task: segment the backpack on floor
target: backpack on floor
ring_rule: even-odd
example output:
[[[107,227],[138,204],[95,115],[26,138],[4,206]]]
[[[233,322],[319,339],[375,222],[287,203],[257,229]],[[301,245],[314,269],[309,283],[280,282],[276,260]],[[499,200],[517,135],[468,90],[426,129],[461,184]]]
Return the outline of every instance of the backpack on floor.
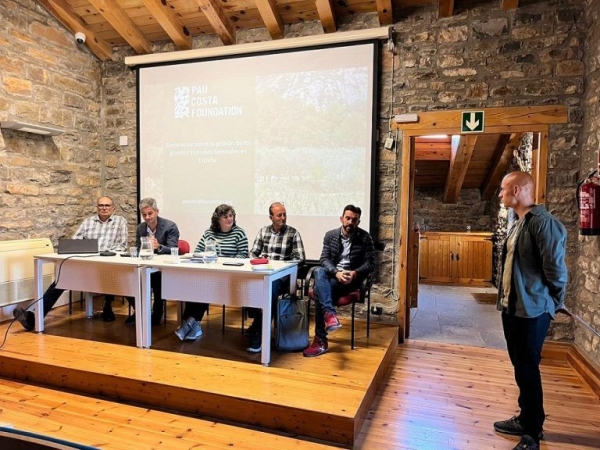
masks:
[[[277,303],[275,330],[275,346],[277,350],[286,351],[297,351],[304,350],[309,344],[309,323],[308,300],[300,299],[295,295],[286,294]]]

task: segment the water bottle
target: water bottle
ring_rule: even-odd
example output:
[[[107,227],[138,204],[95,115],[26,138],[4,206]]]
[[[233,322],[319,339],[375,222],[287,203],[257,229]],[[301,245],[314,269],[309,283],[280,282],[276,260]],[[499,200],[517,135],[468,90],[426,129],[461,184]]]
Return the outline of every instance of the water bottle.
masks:
[[[153,258],[154,256],[154,251],[153,247],[152,242],[149,237],[141,237],[141,244],[139,253],[139,257],[143,260],[149,260]]]
[[[205,242],[205,246],[203,260],[205,264],[212,264],[216,263],[218,258],[217,247],[217,242],[212,239],[207,239]]]

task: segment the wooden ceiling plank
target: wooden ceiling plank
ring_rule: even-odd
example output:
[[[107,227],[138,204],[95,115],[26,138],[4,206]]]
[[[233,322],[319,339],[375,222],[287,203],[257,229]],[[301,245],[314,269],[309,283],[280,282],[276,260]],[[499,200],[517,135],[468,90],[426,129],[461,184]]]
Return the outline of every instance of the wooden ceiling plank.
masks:
[[[137,53],[152,53],[152,44],[145,37],[125,11],[117,4],[116,0],[89,0],[90,3],[106,20],[128,43]]]
[[[514,151],[519,148],[523,135],[522,133],[514,133],[510,135],[504,134],[499,141],[495,154],[494,162],[490,172],[487,177],[487,181],[483,187],[481,197],[483,201],[492,199],[506,172],[513,158]]]
[[[277,8],[277,4],[275,0],[255,0],[255,4],[272,39],[280,39],[284,37],[284,26],[282,18]]]
[[[450,17],[454,15],[454,0],[439,0],[438,7],[438,17],[441,18]]]
[[[331,0],[315,0],[317,11],[323,28],[325,32],[329,33],[333,33],[337,31],[336,19],[334,10],[331,3]]]
[[[179,48],[183,50],[188,50],[192,48],[192,37],[190,32],[181,21],[171,6],[167,2],[166,0],[143,0],[143,3],[162,28]]]
[[[502,0],[502,7],[501,5],[502,10],[509,10],[518,8],[519,4],[519,0]]]
[[[89,29],[85,23],[64,0],[38,0],[41,5],[61,23],[74,34],[78,32],[83,32],[86,36],[86,40],[85,44],[90,50],[94,54],[103,61],[111,60],[112,56],[112,47],[105,41],[97,36],[93,31]]]
[[[220,3],[216,0],[197,0],[197,3],[216,33],[222,41],[224,45],[231,45],[236,43],[236,36],[234,28],[231,22],[226,15]]]
[[[432,149],[428,148],[421,149],[418,144],[415,147],[415,161],[450,161],[451,157],[450,147],[448,145],[446,149],[436,148]]]
[[[469,165],[478,136],[470,134],[468,135],[461,135],[457,146],[452,151],[450,163],[450,167],[444,191],[443,203],[456,203],[458,199]]]
[[[381,26],[392,25],[393,23],[393,15],[392,0],[376,0],[377,12],[378,12],[379,22]]]

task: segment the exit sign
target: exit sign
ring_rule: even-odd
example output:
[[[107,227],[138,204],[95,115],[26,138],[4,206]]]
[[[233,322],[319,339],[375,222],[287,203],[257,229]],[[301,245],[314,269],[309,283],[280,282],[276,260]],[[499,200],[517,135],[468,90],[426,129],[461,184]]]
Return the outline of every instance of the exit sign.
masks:
[[[484,131],[484,111],[463,111],[461,119],[461,133],[480,133]]]

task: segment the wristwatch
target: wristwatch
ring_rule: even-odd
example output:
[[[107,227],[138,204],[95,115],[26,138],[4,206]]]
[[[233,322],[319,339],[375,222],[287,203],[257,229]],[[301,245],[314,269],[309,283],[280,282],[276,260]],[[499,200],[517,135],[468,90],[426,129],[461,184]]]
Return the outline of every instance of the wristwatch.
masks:
[[[160,253],[162,250],[162,246],[160,243],[157,248],[157,253]]]

